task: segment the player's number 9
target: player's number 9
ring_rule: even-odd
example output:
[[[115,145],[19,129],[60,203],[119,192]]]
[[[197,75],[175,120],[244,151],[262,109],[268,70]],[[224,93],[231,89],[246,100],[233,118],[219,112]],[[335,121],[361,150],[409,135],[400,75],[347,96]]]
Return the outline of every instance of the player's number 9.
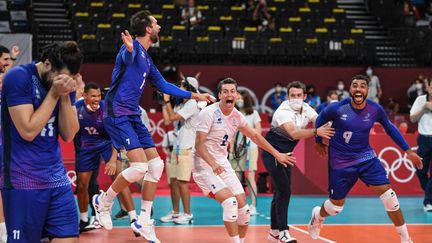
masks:
[[[348,144],[352,136],[352,132],[350,131],[346,131],[343,133],[343,137],[345,141],[345,143],[346,143]]]

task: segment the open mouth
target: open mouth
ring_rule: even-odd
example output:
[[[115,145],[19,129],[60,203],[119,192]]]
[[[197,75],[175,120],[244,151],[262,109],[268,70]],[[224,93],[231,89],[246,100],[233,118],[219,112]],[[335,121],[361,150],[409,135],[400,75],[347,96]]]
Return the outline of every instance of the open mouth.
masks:
[[[226,104],[232,104],[235,102],[233,100],[229,99],[227,101],[226,99]]]
[[[363,94],[359,93],[355,93],[353,97],[356,104],[357,103],[362,103],[364,99],[364,98]]]

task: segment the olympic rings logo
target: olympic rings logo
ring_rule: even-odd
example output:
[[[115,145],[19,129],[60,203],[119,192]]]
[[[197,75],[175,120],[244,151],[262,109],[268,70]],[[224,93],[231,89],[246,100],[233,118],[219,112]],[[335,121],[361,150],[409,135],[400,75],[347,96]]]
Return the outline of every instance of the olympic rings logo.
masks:
[[[150,129],[151,127],[151,134],[152,138],[155,133],[162,138],[165,136],[166,132],[164,128],[162,127],[164,120],[162,119],[160,119],[157,123],[151,119],[149,119]],[[162,141],[158,143],[155,143],[155,146],[158,147],[162,145]]]
[[[411,161],[407,158],[407,154],[405,153],[404,153],[403,157],[401,153],[397,148],[393,147],[385,147],[385,148],[381,150],[378,156],[383,166],[387,173],[387,176],[391,175],[394,179],[396,181],[400,183],[406,183],[410,181],[414,176],[416,172],[416,170],[414,166]],[[383,154],[387,152],[387,151],[396,153],[398,157],[391,165],[383,158]],[[396,171],[400,169],[402,165],[410,172],[409,176],[405,178],[401,178],[396,175]]]

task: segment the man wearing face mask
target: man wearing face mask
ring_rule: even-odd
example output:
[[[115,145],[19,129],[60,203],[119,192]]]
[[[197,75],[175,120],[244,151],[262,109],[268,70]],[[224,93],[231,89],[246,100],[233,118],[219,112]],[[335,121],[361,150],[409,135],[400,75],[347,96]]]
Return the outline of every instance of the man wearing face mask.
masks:
[[[378,76],[374,74],[372,67],[368,66],[365,71],[366,75],[368,76],[370,81],[369,84],[368,97],[378,103],[379,103],[379,100],[382,94],[382,91],[380,83]]]
[[[319,105],[316,110],[316,111],[318,114],[326,107],[331,103],[339,101],[337,93],[335,90],[331,90],[328,92],[327,99],[327,100]]]
[[[312,108],[316,109],[321,103],[321,99],[316,93],[315,85],[311,84],[306,85],[307,95],[305,102],[309,104]]]
[[[267,141],[281,153],[292,153],[299,140],[300,139],[318,136],[329,139],[334,135],[334,129],[327,125],[324,125],[318,128],[313,128],[307,129],[306,126],[310,123],[314,124],[317,117],[318,116],[314,109],[304,102],[306,98],[306,86],[301,82],[295,81],[288,84],[287,88],[288,92],[288,100],[283,102],[275,112],[271,124],[271,128],[265,137]],[[271,241],[286,242],[296,242],[296,239],[290,236],[288,224],[287,220],[288,216],[288,209],[291,193],[291,167],[285,167],[275,162],[275,157],[266,151],[262,151],[262,157],[263,163],[270,175],[274,186],[274,193],[271,205],[271,226],[268,238]]]
[[[431,80],[429,80],[429,86],[428,84],[427,94],[421,95],[417,97],[410,111],[410,118],[411,122],[418,122],[418,132],[419,134],[417,140],[418,148],[417,152],[422,159],[423,169],[417,170],[417,174],[422,188],[425,194],[423,203],[425,212],[432,212],[432,167],[431,163],[432,157],[432,89]]]
[[[75,201],[68,176],[62,160],[58,139],[59,135],[67,142],[71,142],[79,128],[75,104],[75,93],[76,83],[75,76],[79,71],[83,56],[75,42],[69,41],[61,43],[53,43],[43,48],[40,61],[36,63],[20,65],[11,69],[6,75],[3,81],[2,98],[2,124],[4,145],[2,150],[4,155],[4,183],[2,190],[4,202],[6,224],[8,229],[8,242],[38,242],[43,238],[48,237],[54,241],[71,242],[78,242],[78,215]]]
[[[409,107],[412,107],[413,104],[417,98],[417,97],[428,94],[427,93],[427,91],[425,90],[423,81],[419,79],[416,79],[414,87],[416,88],[411,91],[410,90],[408,97],[409,103]]]
[[[287,99],[287,94],[286,92],[282,90],[282,84],[278,82],[279,83],[276,83],[274,88],[274,92],[270,97],[271,109],[272,107],[273,112],[278,108],[281,103]]]
[[[349,92],[346,90],[345,89],[344,81],[343,80],[339,80],[337,81],[336,92],[339,98],[337,99],[341,100],[349,97]]]

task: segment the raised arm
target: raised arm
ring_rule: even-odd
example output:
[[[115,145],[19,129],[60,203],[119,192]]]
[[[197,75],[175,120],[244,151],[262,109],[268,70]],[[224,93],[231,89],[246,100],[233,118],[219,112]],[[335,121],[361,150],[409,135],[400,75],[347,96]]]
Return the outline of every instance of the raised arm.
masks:
[[[60,97],[59,115],[58,119],[59,133],[63,140],[67,142],[72,141],[75,135],[79,129],[79,125],[76,108],[72,99],[75,99],[71,96],[75,96],[75,92],[72,92],[71,95],[65,95]]]
[[[125,30],[124,33],[121,33],[121,37],[123,42],[125,46],[125,49],[122,49],[122,53],[121,54],[123,62],[127,65],[128,65],[132,64],[136,54],[133,47],[133,40],[131,36],[127,30]]]

